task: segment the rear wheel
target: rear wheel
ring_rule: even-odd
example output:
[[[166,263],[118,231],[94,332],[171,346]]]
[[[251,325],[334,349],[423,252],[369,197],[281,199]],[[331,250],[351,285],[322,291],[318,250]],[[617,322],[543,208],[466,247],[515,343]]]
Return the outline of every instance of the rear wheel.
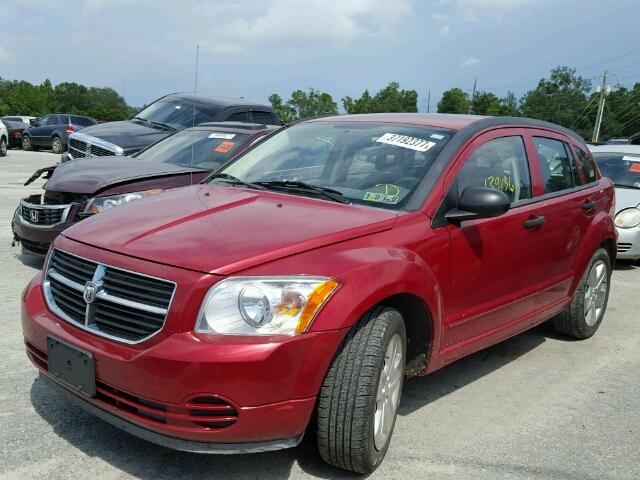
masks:
[[[594,254],[581,280],[570,304],[565,311],[553,319],[553,327],[560,333],[579,339],[585,339],[590,337],[596,332],[602,321],[605,313],[610,289],[611,263],[608,252],[601,247]]]
[[[56,136],[57,137],[53,137],[52,142],[52,149],[53,153],[58,154],[59,154],[63,153],[64,149],[64,147],[60,138]]]
[[[2,157],[6,156],[7,152],[7,139],[3,137],[1,138],[0,139],[0,157]]]
[[[404,376],[406,338],[404,322],[400,313],[395,308],[377,307],[361,319],[350,333],[336,355],[323,383],[318,402],[318,420],[317,437],[320,454],[325,461],[340,468],[361,473],[370,473],[379,465],[386,453],[391,439],[401,395]]]
[[[32,147],[31,141],[29,136],[23,136],[22,139],[22,149],[26,151],[30,151],[33,150],[33,145]]]

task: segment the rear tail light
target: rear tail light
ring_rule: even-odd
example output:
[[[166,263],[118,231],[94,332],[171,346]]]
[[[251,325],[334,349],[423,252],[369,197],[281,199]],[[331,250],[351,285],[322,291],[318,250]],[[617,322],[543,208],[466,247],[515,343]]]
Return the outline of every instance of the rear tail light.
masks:
[[[13,130],[15,131],[10,132],[10,135],[16,138],[20,138],[22,136],[22,132],[18,130]]]
[[[66,127],[66,133],[69,134],[73,133],[74,132],[74,128],[72,124],[68,124]]]

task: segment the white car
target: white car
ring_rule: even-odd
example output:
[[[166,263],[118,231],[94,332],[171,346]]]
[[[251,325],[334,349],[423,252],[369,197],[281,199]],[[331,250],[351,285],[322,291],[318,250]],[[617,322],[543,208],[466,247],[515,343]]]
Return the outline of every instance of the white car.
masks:
[[[640,260],[640,145],[607,144],[598,146],[588,146],[603,176],[609,177],[614,182],[616,195],[615,208],[615,223],[618,234],[618,242],[617,259]]]
[[[8,147],[8,132],[5,125],[3,124],[1,120],[0,121],[0,157],[4,157],[6,155]]]
[[[39,117],[31,116],[26,116],[17,115],[13,116],[7,116],[0,118],[1,121],[3,119],[8,120],[17,121],[25,123],[28,125],[33,125],[35,122]]]

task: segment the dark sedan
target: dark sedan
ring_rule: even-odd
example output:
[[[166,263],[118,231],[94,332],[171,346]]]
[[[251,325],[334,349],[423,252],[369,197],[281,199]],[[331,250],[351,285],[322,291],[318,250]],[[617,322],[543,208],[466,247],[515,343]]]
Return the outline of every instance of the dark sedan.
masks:
[[[86,116],[67,114],[50,114],[41,118],[32,126],[25,131],[22,136],[22,148],[25,150],[36,150],[40,148],[50,149],[55,153],[60,154],[66,150],[68,141],[69,135],[77,131],[97,124],[96,120]]]
[[[154,195],[166,190],[198,183],[235,156],[278,127],[272,126],[226,122],[222,123],[208,123],[176,133],[152,145],[131,157],[114,156],[89,159],[79,159],[38,170],[25,184],[27,185],[43,174],[51,176],[44,187],[44,194],[36,194],[22,199],[15,213],[12,225],[15,241],[21,243],[25,252],[41,255],[46,254],[50,243],[57,235],[70,226],[87,217],[150,195]]]
[[[8,134],[8,148],[15,148],[21,146],[23,132],[30,127],[30,125],[21,121],[7,119],[7,117],[2,117],[0,119],[4,124],[7,130]]]

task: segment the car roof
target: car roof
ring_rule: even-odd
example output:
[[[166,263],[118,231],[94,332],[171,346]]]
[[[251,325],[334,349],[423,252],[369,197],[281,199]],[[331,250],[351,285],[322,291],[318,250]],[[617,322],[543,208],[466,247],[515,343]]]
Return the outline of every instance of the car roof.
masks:
[[[471,124],[489,117],[476,115],[430,113],[372,113],[370,114],[352,114],[313,118],[309,121],[329,121],[352,122],[368,122],[399,123],[428,126],[455,130],[459,130]]]
[[[618,153],[623,153],[640,154],[640,145],[620,144],[607,144],[603,145],[588,145],[589,150],[593,153],[605,152]]]
[[[242,98],[238,98],[206,94],[180,93],[174,93],[165,96],[164,98],[170,97],[184,99],[186,100],[202,102],[214,104],[224,107],[228,107],[237,105],[258,106],[267,107],[270,111],[272,107],[259,102],[255,102]]]

